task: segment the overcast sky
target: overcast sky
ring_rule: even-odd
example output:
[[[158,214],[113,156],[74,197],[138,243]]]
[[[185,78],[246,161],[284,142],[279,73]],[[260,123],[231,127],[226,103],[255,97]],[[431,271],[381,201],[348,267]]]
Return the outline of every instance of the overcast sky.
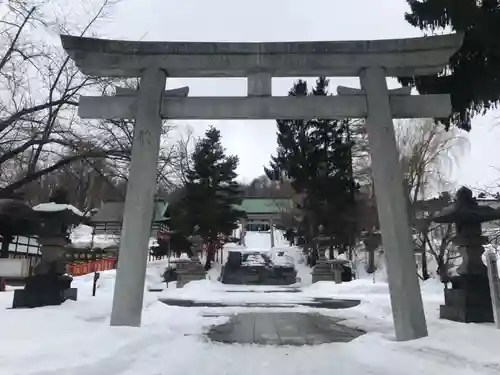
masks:
[[[117,39],[167,41],[241,41],[246,42],[338,40],[377,39],[421,36],[420,31],[407,24],[403,17],[407,7],[406,0],[351,0],[347,1],[333,0],[281,0],[277,1],[263,0],[241,1],[225,0],[121,0],[112,11],[112,19],[98,29],[100,36]],[[194,128],[197,135],[202,135],[209,123],[221,130],[224,145],[229,152],[240,157],[239,173],[243,179],[249,180],[263,173],[263,166],[268,164],[271,154],[276,150],[276,126],[274,121],[189,121],[189,125]],[[500,137],[500,127],[495,128],[495,115],[490,115],[476,120],[469,136],[471,144],[470,151],[453,174],[457,183],[473,186],[491,184],[499,178],[500,174],[494,167],[500,165],[500,147],[495,145]],[[246,84],[244,79],[173,79],[168,81],[168,87],[190,86],[190,96],[215,96],[246,95]],[[286,95],[294,79],[274,79],[273,84],[273,95]],[[360,87],[357,77],[331,80],[331,92],[340,84]],[[396,82],[390,85],[397,88]]]

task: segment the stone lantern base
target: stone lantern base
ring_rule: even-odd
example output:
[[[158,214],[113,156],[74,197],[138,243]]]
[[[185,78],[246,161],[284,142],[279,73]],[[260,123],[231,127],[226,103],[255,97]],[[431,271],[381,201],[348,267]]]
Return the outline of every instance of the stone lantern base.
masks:
[[[30,277],[26,280],[26,284],[24,290],[15,290],[13,301],[13,308],[30,308],[61,304],[68,299],[77,301],[77,288],[71,288],[72,277],[68,275],[46,274],[44,275],[35,275]]]
[[[491,300],[489,284],[487,276],[481,275],[470,275],[466,276],[456,276],[449,279],[452,285],[452,289],[445,289],[445,305],[440,305],[440,318],[459,322],[472,323],[494,322]]]
[[[69,242],[65,237],[49,236],[38,238],[41,245],[40,251],[42,255],[41,263],[34,270],[34,275],[27,278],[24,290],[16,290],[14,294],[13,304],[13,308],[30,308],[61,304],[68,299],[77,300],[77,288],[71,288],[72,277],[66,274],[66,261],[65,256]]]

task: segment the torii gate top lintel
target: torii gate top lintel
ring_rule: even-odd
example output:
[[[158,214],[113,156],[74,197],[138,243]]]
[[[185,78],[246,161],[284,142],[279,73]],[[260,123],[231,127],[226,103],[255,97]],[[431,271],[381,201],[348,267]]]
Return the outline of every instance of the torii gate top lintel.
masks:
[[[373,66],[383,66],[387,76],[414,76],[438,73],[448,63],[449,59],[460,47],[463,37],[461,33],[438,36],[400,39],[345,41],[300,42],[245,43],[221,42],[214,43],[202,42],[157,42],[109,40],[62,35],[61,39],[64,48],[84,74],[100,76],[138,77],[145,68],[156,66],[167,71],[169,77],[245,77],[254,72],[266,72],[275,77],[358,76],[361,69]]]

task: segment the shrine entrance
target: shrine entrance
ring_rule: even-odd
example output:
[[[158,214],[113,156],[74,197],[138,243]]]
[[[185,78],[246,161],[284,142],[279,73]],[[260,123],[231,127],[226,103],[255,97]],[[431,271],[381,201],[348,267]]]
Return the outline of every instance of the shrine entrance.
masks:
[[[399,341],[420,338],[428,334],[416,270],[403,181],[393,127],[393,118],[445,118],[452,112],[449,95],[411,96],[408,89],[388,90],[386,77],[411,77],[439,73],[462,44],[462,35],[454,34],[421,38],[367,41],[250,43],[146,42],[115,41],[71,36],[61,36],[63,47],[85,75],[107,77],[140,77],[139,91],[120,90],[116,96],[80,97],[79,116],[91,119],[135,119],[135,127],[116,282],[110,325],[140,326],[141,318],[150,222],[143,219],[152,217],[161,129],[164,119],[300,119],[323,118],[327,119],[366,118],[378,210],[385,253],[396,337]],[[337,96],[313,97],[272,97],[272,77],[319,77],[360,77],[361,89],[339,87]],[[248,77],[248,97],[187,97],[187,89],[165,91],[167,77]]]

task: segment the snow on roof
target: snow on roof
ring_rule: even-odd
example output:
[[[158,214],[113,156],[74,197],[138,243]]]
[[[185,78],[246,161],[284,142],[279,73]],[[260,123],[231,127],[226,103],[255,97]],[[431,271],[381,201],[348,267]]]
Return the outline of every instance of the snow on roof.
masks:
[[[46,203],[42,203],[37,205],[31,208],[35,211],[44,212],[57,212],[66,210],[70,210],[75,214],[79,216],[84,216],[84,213],[79,210],[75,207],[71,205],[65,204],[59,204],[52,202],[48,202]]]
[[[272,251],[269,249],[264,249],[246,248],[230,248],[225,250],[231,252],[250,253],[269,253]]]

